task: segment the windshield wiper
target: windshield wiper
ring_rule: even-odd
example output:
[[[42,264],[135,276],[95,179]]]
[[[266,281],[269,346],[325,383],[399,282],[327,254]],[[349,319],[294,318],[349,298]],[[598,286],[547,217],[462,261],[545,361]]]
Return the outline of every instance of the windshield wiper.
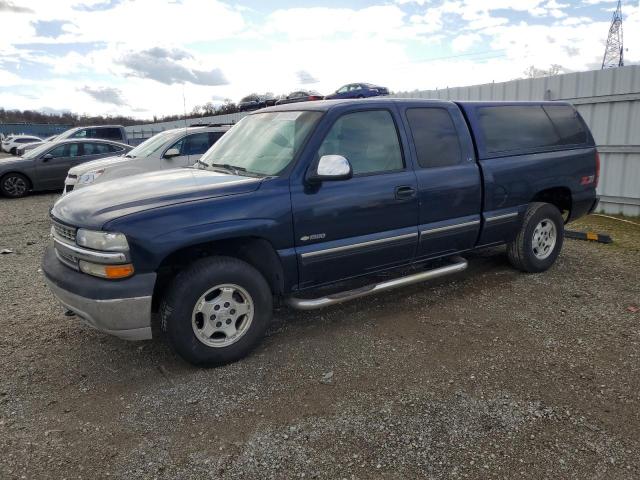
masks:
[[[220,167],[233,172],[247,172],[246,168],[229,164],[218,164],[214,163],[210,165],[213,167]]]

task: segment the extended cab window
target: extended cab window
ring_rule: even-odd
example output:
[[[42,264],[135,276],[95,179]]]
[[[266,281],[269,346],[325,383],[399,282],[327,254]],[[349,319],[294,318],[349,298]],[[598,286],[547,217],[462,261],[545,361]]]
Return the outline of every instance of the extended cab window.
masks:
[[[478,109],[478,115],[485,142],[486,153],[494,153],[534,149],[556,146],[562,144],[560,137],[546,112],[541,105],[508,105],[498,106],[482,107]]]
[[[119,128],[108,127],[110,128],[104,128],[96,129],[95,134],[95,138],[99,138],[119,141],[123,140],[122,133]]]
[[[442,108],[412,108],[405,111],[415,146],[419,165],[424,168],[442,167],[459,164],[461,159],[461,150],[458,135],[451,117],[447,110]]]
[[[368,174],[403,169],[404,167],[401,149],[394,121],[390,113],[385,110],[377,110],[345,114],[336,121],[322,143],[318,152],[319,156],[328,155],[342,155],[351,163],[354,175],[361,174]]]

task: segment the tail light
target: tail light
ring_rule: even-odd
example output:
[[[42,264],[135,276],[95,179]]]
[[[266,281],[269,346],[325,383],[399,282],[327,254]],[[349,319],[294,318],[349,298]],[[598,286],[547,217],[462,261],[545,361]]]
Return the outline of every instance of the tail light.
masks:
[[[595,167],[596,167],[594,183],[594,187],[597,187],[599,182],[600,170],[600,156],[598,151],[596,149],[595,159],[596,163]]]
[[[308,99],[310,101],[321,100],[324,98],[320,96],[309,96]]]

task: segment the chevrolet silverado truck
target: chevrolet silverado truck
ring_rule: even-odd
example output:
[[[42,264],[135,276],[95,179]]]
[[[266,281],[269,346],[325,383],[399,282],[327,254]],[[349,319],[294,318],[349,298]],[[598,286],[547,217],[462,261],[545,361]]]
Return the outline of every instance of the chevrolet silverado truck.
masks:
[[[298,309],[314,309],[464,270],[467,265],[463,253],[504,243],[512,266],[524,272],[541,272],[551,267],[562,249],[564,224],[594,210],[600,162],[592,135],[572,105],[557,102],[495,103],[386,99],[321,101],[271,107],[247,116],[215,144],[192,168],[159,171],[94,185],[62,197],[51,209],[52,243],[44,255],[43,270],[49,287],[63,305],[95,328],[129,340],[144,340],[161,333],[184,359],[196,365],[211,366],[235,361],[247,355],[259,342],[272,317],[273,306],[283,303]]]

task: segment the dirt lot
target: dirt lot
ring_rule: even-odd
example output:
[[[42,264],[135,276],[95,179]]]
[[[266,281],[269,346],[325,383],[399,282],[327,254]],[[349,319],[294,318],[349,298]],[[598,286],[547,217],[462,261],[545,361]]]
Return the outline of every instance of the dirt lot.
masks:
[[[163,342],[127,343],[91,330],[74,318],[66,317],[45,287],[38,265],[48,237],[47,211],[56,195],[46,194],[15,201],[0,200],[0,248],[14,251],[0,256],[0,478],[231,478],[235,479],[340,478],[577,478],[627,479],[640,477],[640,271],[640,227],[600,218],[586,221],[622,240],[618,244],[605,245],[569,240],[555,268],[541,275],[525,275],[511,270],[501,249],[470,256],[470,269],[462,274],[318,312],[299,313],[284,309],[278,311],[267,339],[251,357],[228,367],[206,370],[192,368],[175,356]]]

